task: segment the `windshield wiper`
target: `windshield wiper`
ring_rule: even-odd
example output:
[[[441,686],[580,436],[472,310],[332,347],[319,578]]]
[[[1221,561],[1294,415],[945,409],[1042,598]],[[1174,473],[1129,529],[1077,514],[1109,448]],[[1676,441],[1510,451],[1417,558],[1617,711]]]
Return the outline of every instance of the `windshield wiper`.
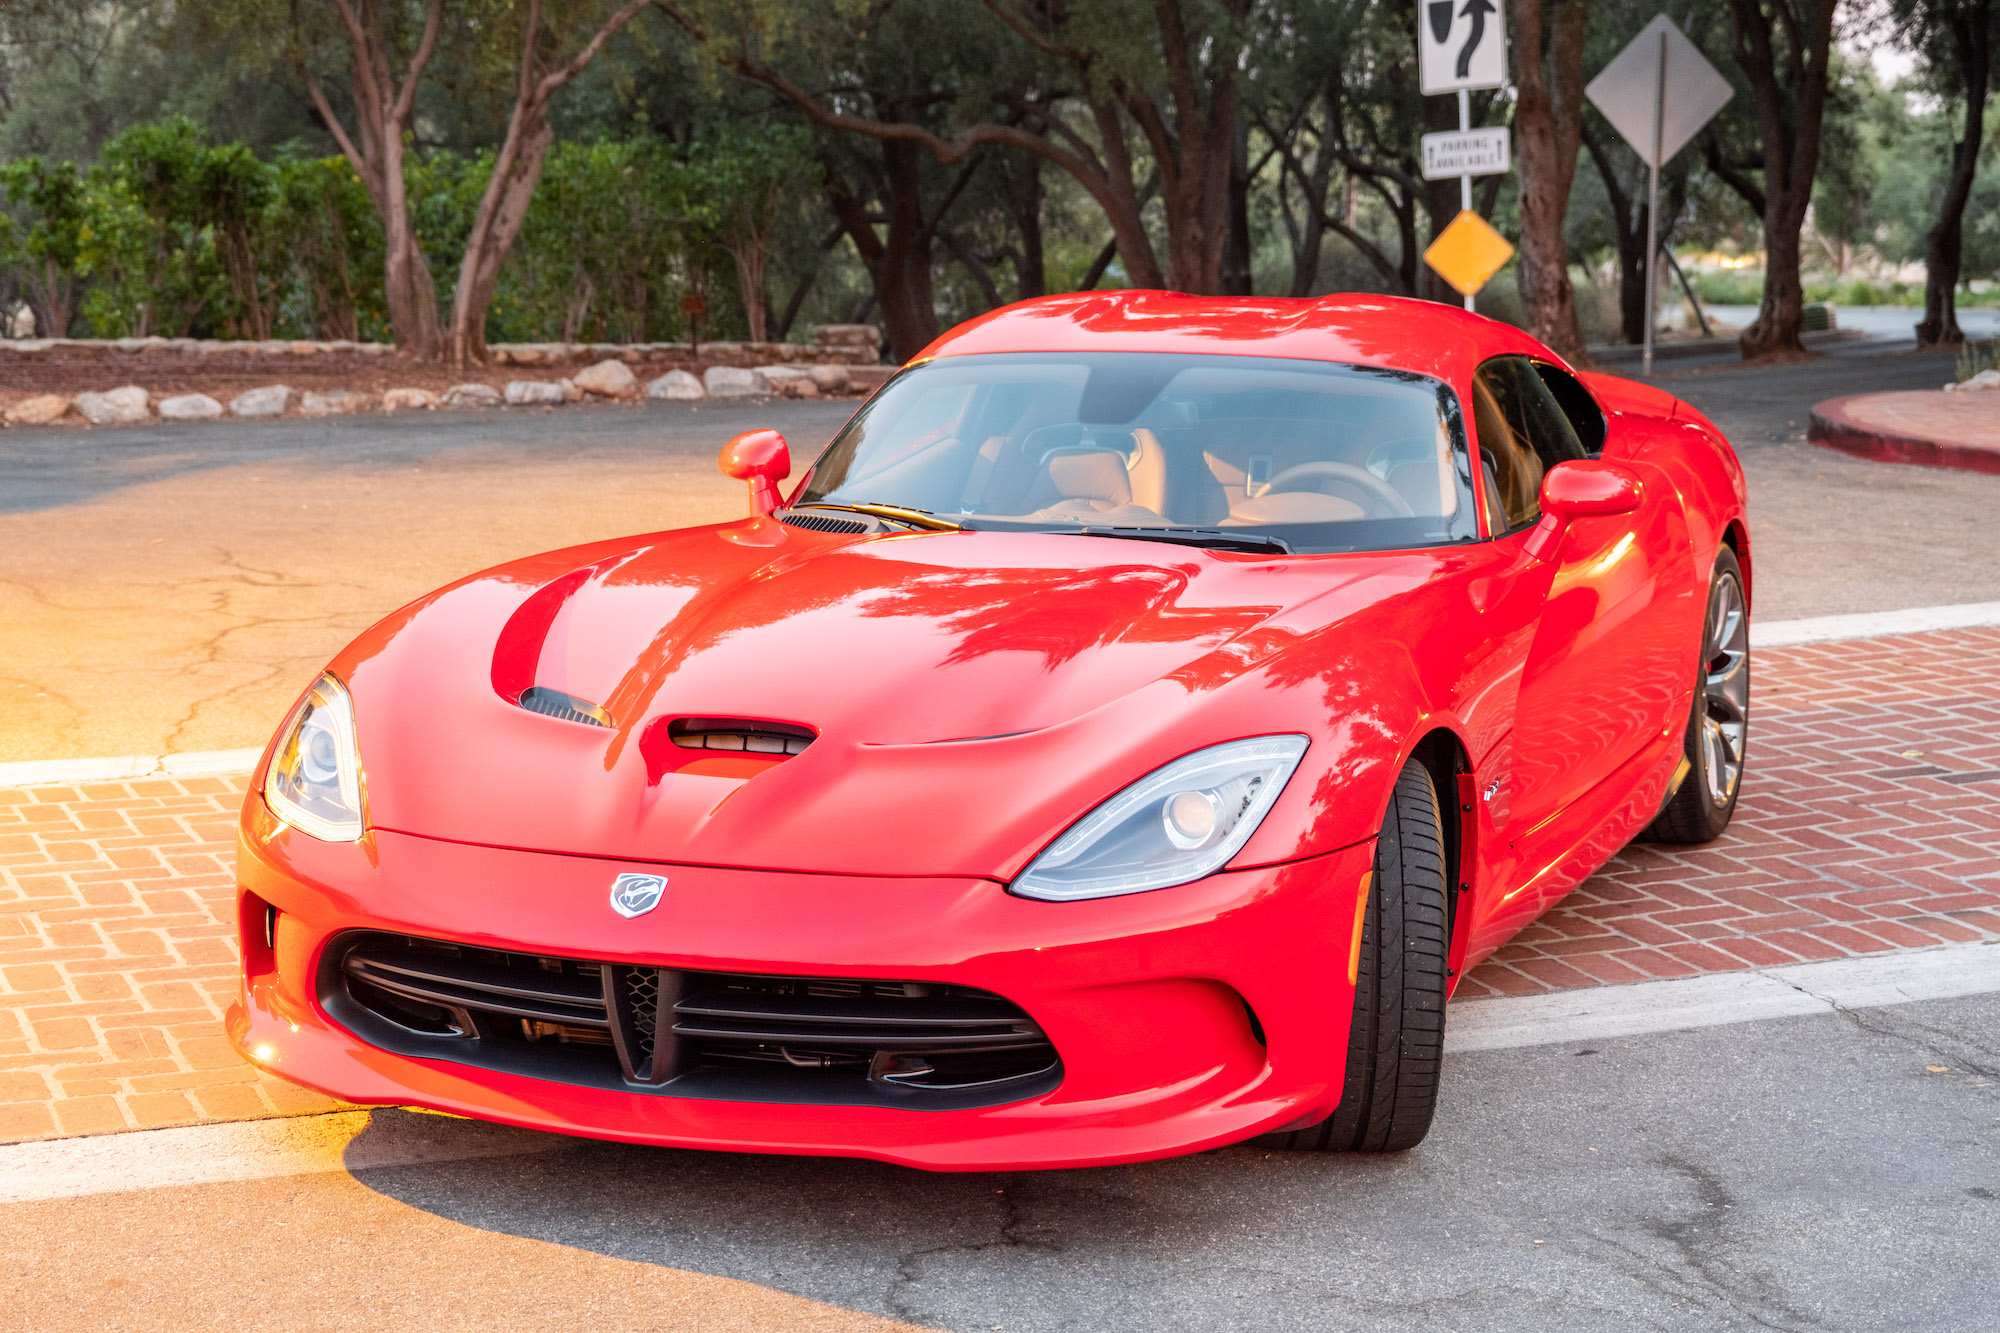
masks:
[[[1291,554],[1288,542],[1274,536],[1214,529],[1138,526],[1087,526],[1055,530],[1093,536],[1158,541],[1212,549]]]
[[[831,502],[808,502],[788,507],[792,509],[820,509],[850,512],[883,519],[923,530],[942,531],[962,531],[960,524],[937,516],[926,510],[883,503],[848,504]]]

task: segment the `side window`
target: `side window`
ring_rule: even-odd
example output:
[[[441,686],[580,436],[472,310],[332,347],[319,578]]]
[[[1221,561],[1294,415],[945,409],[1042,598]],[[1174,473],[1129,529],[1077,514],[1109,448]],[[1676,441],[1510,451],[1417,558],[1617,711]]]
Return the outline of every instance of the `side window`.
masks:
[[[1521,356],[1502,356],[1484,363],[1474,377],[1474,418],[1486,483],[1490,527],[1495,532],[1519,530],[1539,520],[1539,492],[1545,471],[1559,463],[1588,457],[1572,425],[1543,381],[1534,363]]]
[[[1608,425],[1602,410],[1589,392],[1578,379],[1560,367],[1544,362],[1534,362],[1536,372],[1570,423],[1587,456],[1594,458],[1602,453],[1608,434]]]

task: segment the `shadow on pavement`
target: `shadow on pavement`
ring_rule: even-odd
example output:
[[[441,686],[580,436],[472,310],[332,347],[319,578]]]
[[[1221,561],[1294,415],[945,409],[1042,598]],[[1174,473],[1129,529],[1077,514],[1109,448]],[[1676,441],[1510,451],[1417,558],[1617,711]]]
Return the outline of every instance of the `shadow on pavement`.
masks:
[[[580,1141],[528,1156],[357,1171],[357,1179],[386,1197],[463,1224],[635,1261],[735,1278],[856,1310],[958,1329],[1295,1328],[1306,1329],[1959,1328],[1988,1295],[2000,1241],[2000,1178],[1990,1149],[1996,1092],[1973,1075],[2000,1045],[2000,997],[1873,1009],[1864,1023],[1826,1016],[1456,1058],[1433,1136],[1409,1155],[1377,1158],[1271,1153],[1250,1146],[1162,1162],[1084,1170],[942,1175],[859,1161],[690,1152]],[[1939,1077],[1932,1065],[1972,1071],[1961,1079]]]

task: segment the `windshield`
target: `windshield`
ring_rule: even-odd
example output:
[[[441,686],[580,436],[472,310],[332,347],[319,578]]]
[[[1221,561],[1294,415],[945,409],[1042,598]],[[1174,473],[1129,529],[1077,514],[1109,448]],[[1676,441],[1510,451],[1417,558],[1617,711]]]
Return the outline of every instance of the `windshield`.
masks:
[[[797,503],[894,505],[949,518],[965,527],[1062,531],[1086,527],[1219,531],[1282,540],[1293,552],[1425,547],[1476,538],[1469,469],[1456,397],[1440,382],[1406,372],[1311,361],[1256,357],[1101,352],[944,357],[901,374],[852,420],[817,462]]]

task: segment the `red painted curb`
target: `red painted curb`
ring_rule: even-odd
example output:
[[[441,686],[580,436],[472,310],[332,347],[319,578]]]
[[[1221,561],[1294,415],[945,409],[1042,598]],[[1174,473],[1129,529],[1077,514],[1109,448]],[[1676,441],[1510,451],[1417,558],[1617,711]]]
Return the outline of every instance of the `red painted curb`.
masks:
[[[2000,449],[1968,442],[1898,434],[1855,422],[1843,409],[1847,403],[1877,395],[1867,394],[1832,398],[1815,406],[1810,413],[1807,437],[1815,445],[1874,460],[2000,474]]]

